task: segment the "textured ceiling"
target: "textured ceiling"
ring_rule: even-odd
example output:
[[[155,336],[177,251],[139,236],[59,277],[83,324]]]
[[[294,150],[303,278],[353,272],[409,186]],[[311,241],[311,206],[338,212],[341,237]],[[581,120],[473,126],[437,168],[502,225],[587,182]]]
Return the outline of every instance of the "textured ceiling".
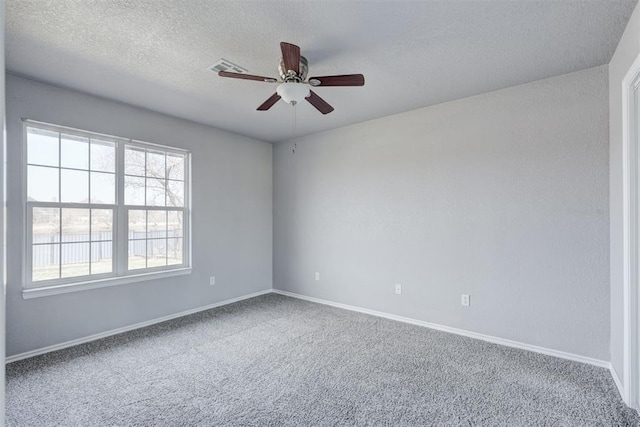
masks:
[[[533,0],[333,1],[89,0],[6,0],[6,64],[11,72],[150,109],[272,142],[307,134],[608,63],[637,0]],[[328,87],[314,90],[336,109],[324,117],[306,102],[296,106],[294,130],[292,107],[281,102],[265,113],[254,110],[275,91],[275,84],[220,78],[207,69],[221,56],[247,69],[249,73],[277,77],[280,40],[299,45],[310,64],[310,75],[364,73],[367,85],[354,88]]]

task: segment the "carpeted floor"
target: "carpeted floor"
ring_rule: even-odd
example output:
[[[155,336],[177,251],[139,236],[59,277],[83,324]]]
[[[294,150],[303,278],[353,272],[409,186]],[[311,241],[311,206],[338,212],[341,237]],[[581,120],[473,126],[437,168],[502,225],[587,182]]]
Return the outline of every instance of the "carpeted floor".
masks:
[[[6,409],[8,426],[223,426],[326,426],[349,425],[388,426],[459,425],[504,426],[544,425],[555,426],[617,426],[640,425],[638,415],[622,403],[608,370],[492,344],[424,328],[271,294],[7,365]]]

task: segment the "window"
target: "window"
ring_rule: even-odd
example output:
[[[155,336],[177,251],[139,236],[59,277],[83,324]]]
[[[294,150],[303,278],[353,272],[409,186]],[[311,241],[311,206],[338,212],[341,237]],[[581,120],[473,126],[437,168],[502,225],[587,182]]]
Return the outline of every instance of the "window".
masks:
[[[24,121],[26,164],[26,277],[25,290],[57,287],[111,280],[187,269],[189,265],[189,202],[189,153],[183,150],[30,121]]]

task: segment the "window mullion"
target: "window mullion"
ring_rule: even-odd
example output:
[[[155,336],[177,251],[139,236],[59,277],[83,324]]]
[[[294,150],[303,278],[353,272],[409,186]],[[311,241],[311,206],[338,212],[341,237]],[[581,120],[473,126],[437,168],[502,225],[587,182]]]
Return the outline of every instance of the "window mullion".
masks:
[[[63,248],[62,244],[63,236],[63,230],[62,226],[63,222],[62,211],[62,207],[60,207],[59,209],[58,207],[59,223],[59,235],[57,244],[59,253],[58,256],[58,278],[61,279],[62,277],[62,268],[61,270],[62,262],[62,254]]]
[[[124,173],[124,161],[125,143],[119,141],[117,145],[116,168],[116,178],[117,182],[116,199],[116,217],[114,229],[115,236],[115,240],[114,244],[116,271],[118,275],[122,275],[126,273],[127,269],[127,252],[128,238],[127,234],[128,230],[127,218],[127,214],[124,203],[124,184],[125,180]]]
[[[91,150],[92,140],[90,137],[87,144],[88,150],[88,162],[87,167],[88,187],[87,191],[89,204],[93,203],[92,202],[92,191],[91,178],[92,174],[91,171],[92,167]],[[92,224],[93,220],[93,209],[89,208],[89,234],[88,238],[89,244],[89,275],[91,275],[93,270],[93,264],[92,260],[93,256],[92,252],[93,248],[92,240],[93,236]]]
[[[33,272],[33,209],[33,205],[27,205],[26,214],[27,233],[26,234],[26,258],[25,262],[28,267],[26,270],[28,273],[28,283],[32,282]]]
[[[62,207],[58,208],[59,214],[59,236],[57,244],[58,250],[58,278],[62,280],[62,253],[63,249],[62,242],[63,237],[62,226]],[[62,157],[61,153],[62,149],[62,139],[61,134],[62,133],[58,132],[58,203],[62,203],[62,197],[61,199],[62,189],[62,183],[61,179],[62,167]],[[31,249],[33,253],[33,245]]]

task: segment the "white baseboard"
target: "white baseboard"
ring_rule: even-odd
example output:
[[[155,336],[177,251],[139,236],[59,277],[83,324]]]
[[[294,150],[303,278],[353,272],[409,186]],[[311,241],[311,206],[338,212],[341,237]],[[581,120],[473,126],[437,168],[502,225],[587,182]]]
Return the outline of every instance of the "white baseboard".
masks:
[[[262,291],[188,310],[116,329],[65,342],[18,354],[7,357],[5,362],[9,363],[88,342],[137,329],[199,312],[270,293],[274,293],[335,307],[429,328],[477,339],[493,343],[526,350],[601,367],[609,369],[622,396],[622,385],[610,362],[515,341],[469,331],[401,316],[321,299],[274,289],[268,289]]]
[[[538,353],[606,368],[611,369],[610,361],[606,361],[542,347],[474,332],[433,323],[387,313],[321,299],[302,295],[281,290],[273,289],[273,292],[278,294],[344,309],[358,312],[425,327],[481,340],[510,347],[526,350]]]
[[[610,365],[610,372],[622,399],[629,407],[633,409],[640,414],[640,402],[635,402],[631,400],[630,393],[624,386],[624,385],[613,365]]]
[[[629,403],[625,397],[627,395],[624,388],[623,384],[615,369],[611,363],[609,363],[609,370],[621,397],[626,404],[629,405]]]
[[[5,363],[9,363],[55,351],[118,334],[141,328],[166,321],[203,311],[233,303],[266,294],[271,293],[273,289],[269,289],[257,292],[226,300],[193,309],[188,310],[154,319],[100,333],[77,339],[10,356],[6,358]]]

